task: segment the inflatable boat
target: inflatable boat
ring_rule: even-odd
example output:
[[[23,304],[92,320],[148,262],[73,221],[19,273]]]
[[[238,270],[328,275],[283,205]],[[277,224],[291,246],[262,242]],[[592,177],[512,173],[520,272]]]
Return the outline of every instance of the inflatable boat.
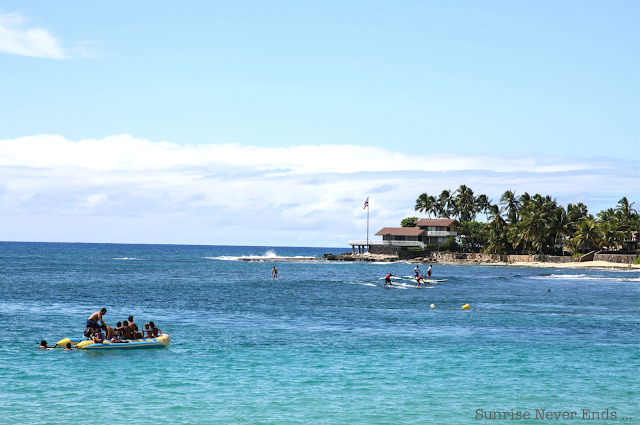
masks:
[[[66,338],[60,341],[55,345],[58,347],[65,348],[68,342],[77,347],[77,349],[90,350],[101,350],[124,349],[165,347],[170,344],[170,338],[168,334],[163,334],[155,338],[148,338],[127,340],[123,340],[119,342],[111,342],[107,340],[102,343],[95,343],[91,340],[85,340],[77,338]]]

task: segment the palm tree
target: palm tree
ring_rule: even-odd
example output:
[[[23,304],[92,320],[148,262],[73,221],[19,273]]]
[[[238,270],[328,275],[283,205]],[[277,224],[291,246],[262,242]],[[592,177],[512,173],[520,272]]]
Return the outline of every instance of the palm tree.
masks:
[[[542,207],[546,212],[551,213],[557,209],[558,207],[556,198],[552,198],[549,194],[542,199],[543,201]]]
[[[532,199],[530,195],[526,192],[524,194],[519,196],[518,199],[521,205],[523,205],[528,202]]]
[[[596,224],[598,224],[598,230],[601,237],[602,246],[606,246],[608,250],[609,249],[615,249],[623,243],[624,239],[624,233],[617,230],[619,226],[615,221],[601,221]]]
[[[454,199],[454,210],[456,214],[460,217],[460,222],[465,222],[474,220],[476,215],[476,200],[474,196],[473,192],[470,188],[465,185],[461,185],[456,191],[456,195]]]
[[[502,220],[502,216],[501,216],[503,211],[497,206],[499,205],[489,205],[486,212],[487,216],[489,222],[492,222],[498,219]]]
[[[570,204],[567,205],[567,212],[570,221],[574,223],[578,223],[581,219],[587,216],[588,210],[586,206],[582,203],[577,203],[576,205]]]
[[[600,242],[600,233],[597,224],[591,215],[582,219],[578,222],[573,240],[576,246],[580,248],[584,251],[597,244]]]
[[[487,214],[491,205],[492,200],[489,200],[487,196],[484,194],[482,194],[477,196],[475,200],[475,204],[476,212]]]
[[[490,205],[487,209],[487,215],[489,223],[486,229],[487,235],[487,243],[483,251],[488,254],[493,253],[503,254],[508,252],[509,247],[509,243],[507,235],[507,224],[504,220],[501,215],[502,212],[497,205]]]
[[[534,250],[540,253],[543,253],[544,242],[548,233],[548,214],[542,210],[534,207],[524,209],[519,223],[516,224],[512,233],[512,238],[516,243],[516,245],[522,245],[526,248]]]
[[[422,193],[416,200],[415,211],[427,214],[430,216],[433,211],[434,205],[436,203],[436,199],[432,196],[430,196],[426,193]]]
[[[567,214],[564,208],[560,206],[553,211],[551,215],[551,225],[550,227],[551,233],[554,237],[554,245],[558,239],[560,239],[561,249],[564,256],[564,236],[569,234],[571,223]]]
[[[531,199],[531,200],[537,208],[542,208],[545,202],[545,199],[539,194],[535,194]]]
[[[437,216],[443,218],[450,218],[453,208],[453,198],[449,190],[443,190],[439,196],[436,202],[437,210]]]
[[[518,212],[520,205],[520,203],[514,192],[510,190],[506,190],[503,194],[500,199],[500,203],[505,206],[507,213],[507,217],[510,223],[515,224],[518,220]]]
[[[621,217],[621,224],[626,224],[631,220],[632,215],[637,214],[637,211],[633,208],[634,202],[630,204],[627,198],[623,196],[618,203],[615,210],[620,213]]]
[[[617,221],[616,212],[613,208],[608,208],[607,210],[603,210],[601,211],[597,214],[597,218],[599,222],[602,222]]]

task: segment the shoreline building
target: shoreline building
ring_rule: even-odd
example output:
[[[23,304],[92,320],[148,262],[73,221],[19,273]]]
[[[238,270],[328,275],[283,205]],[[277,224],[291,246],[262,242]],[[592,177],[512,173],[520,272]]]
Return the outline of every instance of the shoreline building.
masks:
[[[460,223],[454,219],[420,219],[415,222],[415,227],[385,227],[375,234],[377,236],[382,236],[382,240],[372,241],[353,240],[348,242],[352,248],[352,252],[356,252],[356,246],[359,253],[364,253],[365,249],[371,252],[371,247],[418,247],[424,249],[431,244],[440,244],[445,242],[447,238],[453,237],[457,237],[457,228]]]

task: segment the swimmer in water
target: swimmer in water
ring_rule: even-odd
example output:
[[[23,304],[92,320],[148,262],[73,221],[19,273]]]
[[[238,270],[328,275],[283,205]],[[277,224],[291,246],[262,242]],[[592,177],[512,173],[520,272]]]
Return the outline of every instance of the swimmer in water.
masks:
[[[48,346],[46,340],[42,340],[39,347],[37,348],[42,349],[51,349],[56,347],[56,345],[52,346]]]

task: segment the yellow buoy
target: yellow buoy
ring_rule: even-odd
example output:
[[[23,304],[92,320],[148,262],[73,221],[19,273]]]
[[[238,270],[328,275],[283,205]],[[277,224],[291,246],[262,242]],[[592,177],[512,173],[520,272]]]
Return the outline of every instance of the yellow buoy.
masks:
[[[462,306],[463,311],[464,310],[468,310],[470,306],[469,304],[466,304]]]
[[[431,309],[434,309],[435,307],[434,303],[433,305],[432,303],[430,306]]]

